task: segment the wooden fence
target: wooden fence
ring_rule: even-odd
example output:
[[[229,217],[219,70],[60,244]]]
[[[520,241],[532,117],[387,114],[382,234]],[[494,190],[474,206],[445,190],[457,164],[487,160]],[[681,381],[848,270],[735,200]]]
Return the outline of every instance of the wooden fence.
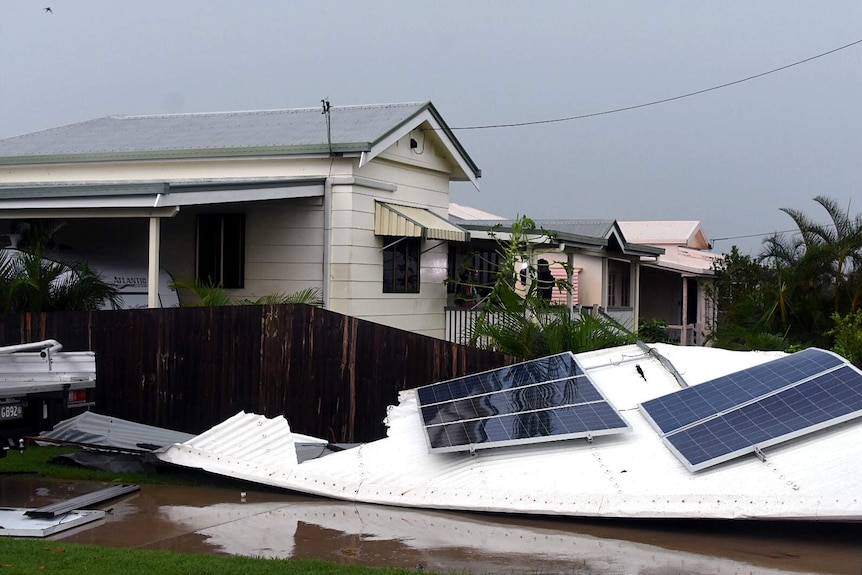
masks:
[[[514,358],[415,334],[304,305],[251,306],[9,314],[0,316],[0,344],[9,345],[45,339],[58,339],[68,351],[95,351],[97,371],[96,409],[98,413],[196,434],[243,410],[272,416],[284,414],[294,431],[344,442],[373,440],[384,436],[386,407],[397,402],[398,391],[512,363]]]

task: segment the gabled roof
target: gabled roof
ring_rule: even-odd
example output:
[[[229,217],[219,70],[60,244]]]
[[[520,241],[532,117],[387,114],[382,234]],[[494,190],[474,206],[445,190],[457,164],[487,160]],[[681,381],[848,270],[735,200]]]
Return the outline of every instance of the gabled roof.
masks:
[[[584,249],[605,249],[610,248],[629,255],[646,256],[655,256],[665,253],[663,248],[638,244],[627,241],[615,220],[533,220],[537,228],[553,234],[557,242]],[[509,231],[516,220],[464,220],[458,222],[461,227],[470,230],[491,230],[495,228],[505,232]]]
[[[653,245],[676,245],[699,249],[710,249],[710,244],[703,230],[699,221],[619,221],[619,225],[628,239],[638,243]]]
[[[474,182],[482,173],[463,148],[431,102],[351,106],[332,106],[330,110],[331,124],[331,143],[328,139],[326,117],[319,107],[315,108],[134,116],[110,116],[0,140],[0,165],[8,165],[90,161],[277,155],[362,154],[362,164],[380,153],[399,137],[427,122],[464,172],[464,178]]]

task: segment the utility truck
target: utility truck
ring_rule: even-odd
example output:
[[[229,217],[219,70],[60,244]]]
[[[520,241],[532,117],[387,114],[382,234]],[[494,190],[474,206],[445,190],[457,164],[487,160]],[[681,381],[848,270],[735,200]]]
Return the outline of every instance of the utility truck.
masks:
[[[0,347],[0,457],[4,457],[8,449],[23,447],[23,437],[38,435],[40,431],[52,429],[53,425],[94,405],[96,378],[95,356],[94,352],[65,352],[57,340],[45,340],[36,342]]]

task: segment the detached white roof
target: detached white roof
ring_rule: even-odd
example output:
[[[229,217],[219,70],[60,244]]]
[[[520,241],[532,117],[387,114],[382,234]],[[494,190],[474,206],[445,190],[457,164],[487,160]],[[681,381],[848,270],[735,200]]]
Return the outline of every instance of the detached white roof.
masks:
[[[655,267],[686,273],[698,275],[713,275],[715,263],[724,259],[724,255],[717,253],[687,248],[679,246],[665,246],[665,253],[658,257]],[[644,265],[652,265],[644,261]]]
[[[614,435],[455,453],[429,453],[414,389],[402,392],[399,405],[387,411],[388,438],[299,464],[289,453],[295,440],[282,417],[263,425],[259,417],[241,413],[190,442],[173,446],[158,456],[165,461],[297,491],[339,499],[409,507],[553,515],[628,518],[733,518],[862,521],[862,419],[853,420],[764,449],[765,461],[751,454],[692,473],[672,454],[638,407],[642,402],[679,390],[680,384],[653,354],[632,345],[577,355],[598,389],[632,426],[632,432]],[[783,356],[775,352],[735,352],[710,348],[655,345],[691,386]],[[236,449],[237,445],[255,446],[254,450]]]

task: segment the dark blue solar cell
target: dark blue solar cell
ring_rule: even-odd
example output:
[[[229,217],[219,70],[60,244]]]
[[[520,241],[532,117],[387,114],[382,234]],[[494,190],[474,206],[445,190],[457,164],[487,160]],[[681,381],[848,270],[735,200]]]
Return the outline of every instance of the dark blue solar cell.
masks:
[[[446,381],[420,388],[417,393],[421,413],[431,448],[447,450],[487,447],[495,445],[542,441],[572,436],[609,433],[628,429],[628,425],[595,387],[572,354],[566,353],[487,372]]]
[[[583,374],[583,370],[579,368],[571,354],[566,353],[505,367],[490,371],[445,381],[418,388],[418,397],[422,405],[438,402],[445,402],[477,395],[521,387]]]
[[[666,438],[694,470],[746,453],[753,452],[755,446],[776,443],[844,420],[849,416],[862,414],[862,376],[848,364],[836,370],[802,382],[795,386],[767,396],[717,417],[711,418],[691,427],[668,434]]]
[[[626,423],[614,408],[606,402],[598,402],[573,406],[555,411],[556,421],[554,422],[553,431],[560,434],[591,432],[613,429],[622,429],[627,427]]]
[[[819,349],[811,348],[734,373],[642,403],[641,405],[661,431],[666,434],[685,426],[722,412],[833,368],[843,363],[839,357]]]
[[[443,403],[436,403],[421,408],[424,424],[429,425],[531,411],[541,410],[563,406],[605,400],[596,388],[585,378],[580,377],[546,383],[536,384],[526,387],[511,389]]]
[[[442,427],[442,447],[450,447],[467,443],[467,433],[462,423],[458,422]]]
[[[488,443],[520,443],[544,441],[549,438],[562,439],[572,436],[582,436],[591,432],[600,432],[610,430],[623,430],[628,428],[627,424],[607,401],[566,407],[519,413],[470,421],[459,421],[427,428],[432,448],[448,448],[471,445],[480,447]],[[445,440],[436,439],[443,436]]]
[[[420,412],[424,423],[426,425],[432,424],[439,420],[438,413],[440,406],[439,404],[433,404],[428,406],[424,406],[420,408]]]

